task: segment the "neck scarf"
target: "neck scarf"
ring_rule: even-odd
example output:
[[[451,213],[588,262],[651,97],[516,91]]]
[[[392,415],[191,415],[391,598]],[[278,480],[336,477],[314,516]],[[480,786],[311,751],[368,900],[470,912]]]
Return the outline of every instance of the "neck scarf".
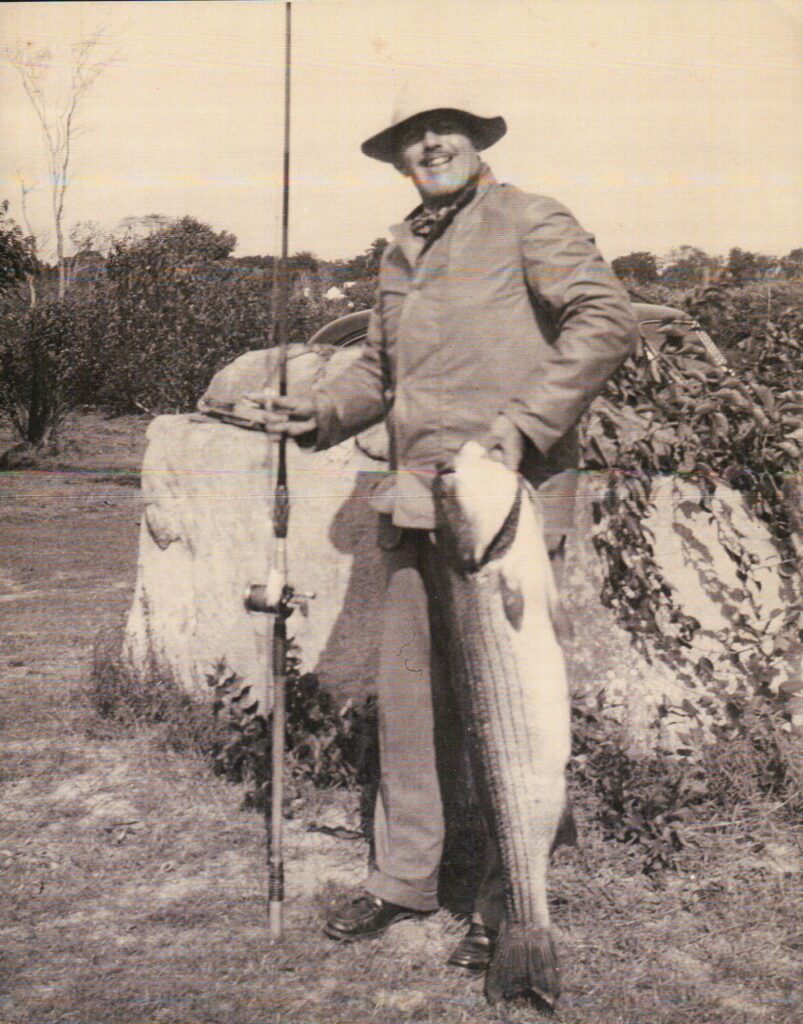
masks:
[[[476,172],[467,183],[454,193],[446,197],[449,201],[434,207],[421,206],[412,212],[407,219],[414,234],[424,239],[428,247],[436,238],[443,234],[458,212],[469,204],[476,194],[478,182],[485,168],[481,163]]]

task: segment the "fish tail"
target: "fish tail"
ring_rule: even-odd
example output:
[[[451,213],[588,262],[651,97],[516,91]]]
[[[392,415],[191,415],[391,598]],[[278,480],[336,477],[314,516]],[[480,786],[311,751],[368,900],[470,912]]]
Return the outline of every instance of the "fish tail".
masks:
[[[496,1004],[503,1000],[526,999],[553,1008],[560,993],[560,985],[555,948],[549,931],[545,928],[505,922],[502,927],[494,957],[486,975],[485,994],[489,1003]]]

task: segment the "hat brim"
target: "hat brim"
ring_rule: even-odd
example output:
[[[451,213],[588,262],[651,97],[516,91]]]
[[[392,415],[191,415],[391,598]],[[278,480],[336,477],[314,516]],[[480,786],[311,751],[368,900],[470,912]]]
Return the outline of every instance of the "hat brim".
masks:
[[[362,144],[361,149],[366,156],[385,162],[394,163],[396,155],[396,141],[400,132],[408,125],[425,114],[436,113],[446,113],[457,114],[466,122],[470,135],[478,150],[489,148],[505,135],[507,128],[505,120],[501,116],[486,118],[455,108],[438,108],[433,110],[417,113],[371,137]]]

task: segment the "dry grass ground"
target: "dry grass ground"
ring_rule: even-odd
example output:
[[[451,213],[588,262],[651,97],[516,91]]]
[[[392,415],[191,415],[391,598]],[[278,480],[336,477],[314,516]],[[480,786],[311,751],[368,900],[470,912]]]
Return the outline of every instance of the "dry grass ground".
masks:
[[[287,940],[278,947],[268,941],[264,905],[264,834],[260,817],[240,811],[241,791],[214,777],[200,760],[167,752],[154,730],[125,735],[99,727],[82,695],[94,634],[123,613],[133,588],[139,503],[135,472],[142,454],[145,420],[80,416],[67,425],[64,452],[31,469],[0,476],[0,582],[3,788],[0,863],[2,875],[0,1022],[34,1024],[296,1024],[533,1021],[541,1017],[528,1007],[489,1009],[482,998],[481,983],[443,965],[463,926],[444,910],[426,921],[399,924],[380,941],[345,948],[322,937],[319,926],[327,908],[361,880],[365,845],[308,830],[311,824],[356,825],[357,811],[354,794],[312,792],[287,823]],[[650,879],[641,873],[638,852],[603,840],[592,820],[591,798],[579,800],[582,848],[557,854],[550,891],[566,990],[556,1019],[566,1024],[795,1024],[803,1020],[803,830],[785,820],[776,805],[757,801],[724,818],[695,820],[689,830],[697,839],[679,854],[677,870]]]

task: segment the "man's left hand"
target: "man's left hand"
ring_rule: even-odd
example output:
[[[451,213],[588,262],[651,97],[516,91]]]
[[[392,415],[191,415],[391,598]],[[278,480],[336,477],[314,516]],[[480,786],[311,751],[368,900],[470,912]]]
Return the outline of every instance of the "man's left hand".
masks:
[[[524,436],[515,424],[507,416],[500,414],[495,418],[488,433],[480,439],[480,443],[487,449],[491,457],[502,463],[508,468],[514,471],[518,471],[525,451],[525,441]]]

